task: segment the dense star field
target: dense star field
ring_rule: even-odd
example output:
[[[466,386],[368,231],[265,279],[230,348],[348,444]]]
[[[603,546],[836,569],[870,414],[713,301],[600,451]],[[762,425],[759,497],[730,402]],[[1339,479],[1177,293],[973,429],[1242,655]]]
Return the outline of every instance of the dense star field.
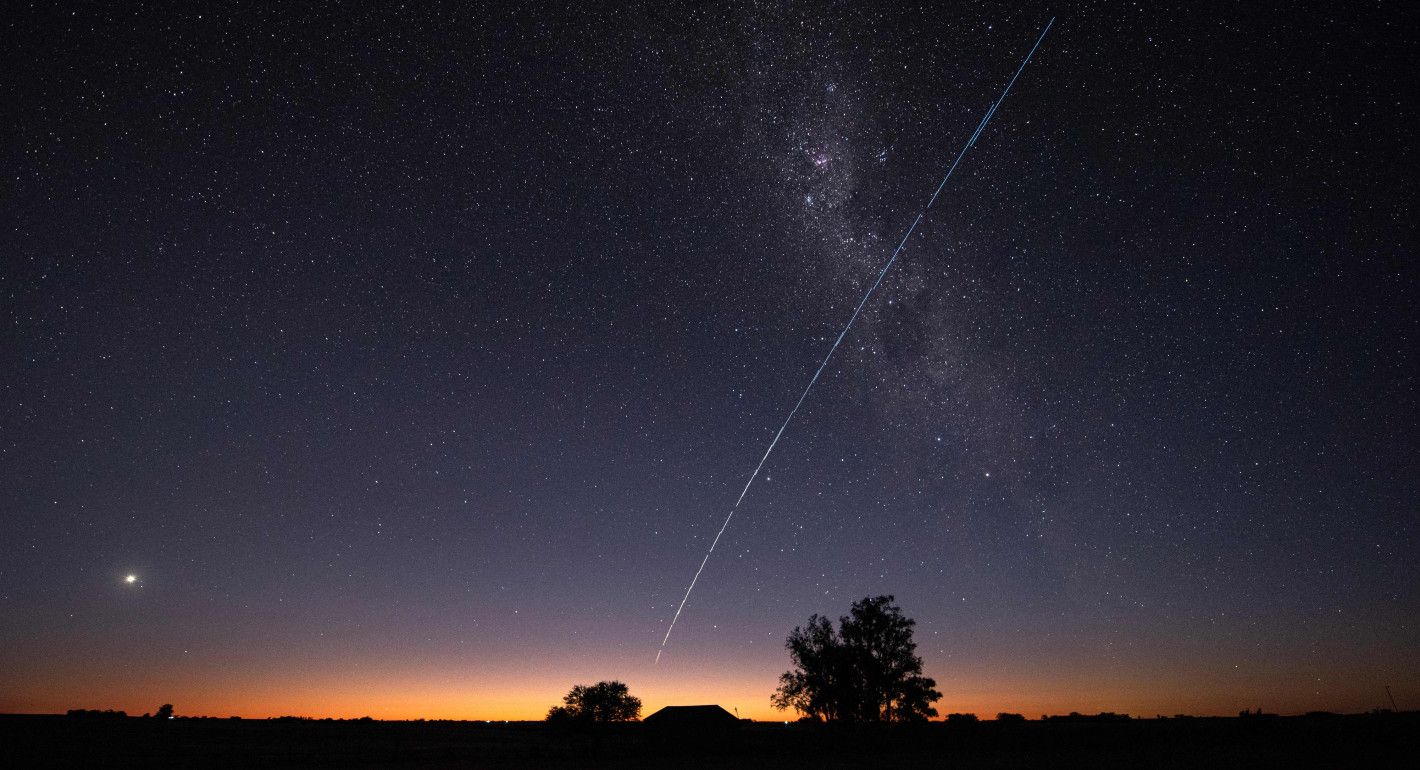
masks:
[[[1108,4],[1028,7],[771,3],[510,10],[471,4],[77,5],[7,13],[0,347],[0,712],[119,707],[138,714],[171,701],[180,713],[537,719],[574,683],[620,678],[647,706],[712,702],[766,719],[791,628],[868,595],[893,594],[909,616],[944,713],[1347,711],[1420,703],[1420,530],[1416,516],[1416,345],[1414,13],[1390,3],[1357,4],[1336,15],[1235,9],[1228,15]],[[920,226],[794,418],[710,559],[658,665],[655,655],[685,589],[746,479],[854,307],[1050,17],[1051,33]]]

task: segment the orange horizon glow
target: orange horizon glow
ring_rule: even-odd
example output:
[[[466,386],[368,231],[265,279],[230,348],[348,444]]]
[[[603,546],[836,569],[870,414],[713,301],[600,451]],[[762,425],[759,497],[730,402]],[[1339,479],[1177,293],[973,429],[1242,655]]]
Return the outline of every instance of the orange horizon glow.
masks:
[[[431,677],[348,674],[312,677],[302,680],[216,681],[83,681],[65,678],[45,687],[30,686],[0,693],[0,713],[61,713],[72,708],[125,710],[132,717],[156,711],[161,703],[173,703],[177,715],[262,719],[283,716],[348,719],[366,716],[384,720],[539,721],[573,684],[595,682],[597,678],[535,675],[518,684],[500,676],[481,689],[469,681],[431,682]],[[1248,699],[1218,688],[1220,682],[1202,683],[1187,694],[1174,684],[1166,691],[1153,689],[1163,681],[1096,679],[1093,690],[1073,677],[1060,677],[1033,684],[1023,680],[995,683],[957,679],[936,705],[939,715],[963,711],[990,720],[999,712],[1020,713],[1030,719],[1073,712],[1088,714],[1109,711],[1146,719],[1160,715],[1233,716],[1245,708],[1260,708],[1273,713],[1296,714],[1319,710],[1353,713],[1386,706],[1382,684],[1369,696],[1357,680],[1344,689],[1306,692],[1298,687]],[[643,702],[642,717],[668,705],[716,704],[755,721],[793,721],[799,715],[775,710],[768,704],[775,682],[699,679],[676,685],[673,677],[620,677]]]
[[[74,708],[123,710],[132,715],[155,712],[162,703],[173,703],[177,715],[253,718],[278,717],[540,721],[573,685],[620,679],[643,704],[643,717],[667,705],[716,704],[744,718],[765,721],[795,720],[798,714],[773,710],[769,698],[789,664],[787,653],[740,644],[723,645],[707,635],[693,636],[654,666],[654,646],[564,644],[564,640],[526,637],[521,644],[473,651],[454,644],[436,650],[411,648],[377,639],[340,641],[318,646],[275,637],[239,643],[200,639],[177,645],[151,629],[111,640],[97,655],[81,635],[54,645],[23,639],[9,649],[12,664],[0,684],[0,713],[61,713]],[[1403,640],[1359,645],[1304,659],[1244,653],[1227,656],[1179,644],[1103,654],[1094,650],[1013,647],[1007,638],[985,652],[964,653],[921,648],[926,675],[934,677],[944,697],[934,705],[940,715],[963,711],[989,720],[1000,712],[1020,713],[1030,719],[1056,714],[1112,712],[1147,718],[1159,715],[1233,716],[1247,708],[1292,715],[1315,710],[1354,713],[1390,707],[1384,688],[1390,684],[1400,709],[1413,708],[1420,691],[1420,671],[1405,665]]]

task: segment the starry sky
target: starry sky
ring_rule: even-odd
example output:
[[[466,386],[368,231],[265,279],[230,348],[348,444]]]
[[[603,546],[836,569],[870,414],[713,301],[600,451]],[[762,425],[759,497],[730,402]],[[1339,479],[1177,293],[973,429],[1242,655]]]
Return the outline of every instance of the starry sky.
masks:
[[[880,592],[898,597],[948,711],[1219,713],[1379,708],[1388,683],[1403,707],[1420,705],[1420,527],[1417,523],[1415,143],[1413,12],[1385,2],[1318,14],[1247,6],[1219,14],[1108,3],[1047,6],[759,2],[511,9],[473,4],[44,4],[7,14],[0,288],[0,711],[177,707],[178,713],[538,719],[574,683],[621,678],[648,706],[714,702],[765,719],[792,627]],[[865,290],[1048,19],[1056,25],[805,401],[711,558],[658,666],[655,652],[689,580],[758,459]]]

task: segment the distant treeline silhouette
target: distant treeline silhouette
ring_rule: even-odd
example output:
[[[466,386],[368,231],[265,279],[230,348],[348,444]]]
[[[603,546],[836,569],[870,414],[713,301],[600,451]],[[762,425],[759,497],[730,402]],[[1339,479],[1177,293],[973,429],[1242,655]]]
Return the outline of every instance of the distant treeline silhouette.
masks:
[[[70,717],[83,718],[127,718],[128,714],[124,710],[70,709],[65,714]],[[148,713],[143,714],[143,718],[150,718],[155,717],[165,719],[173,718],[173,711],[174,707],[170,704],[163,704],[158,709],[156,715]]]
[[[1119,714],[1112,712],[1102,712],[1092,715],[1087,715],[1076,712],[1071,712],[1066,715],[1042,715],[1041,720],[1046,721],[1068,721],[1091,722],[1117,722],[1130,720],[1131,716],[1127,714]]]
[[[802,765],[806,767],[951,767],[963,770],[991,767],[1354,767],[1377,768],[1410,767],[1420,752],[1420,713],[1324,714],[1270,717],[1125,717],[1121,714],[1076,714],[1043,719],[957,717],[929,723],[722,720],[728,729],[706,730],[702,721],[685,730],[658,730],[652,717],[645,723],[569,723],[587,727],[566,729],[542,722],[311,719],[307,718],[230,720],[176,715],[175,721],[121,717],[119,711],[74,709],[75,718],[58,715],[0,715],[0,751],[5,767],[310,767],[423,767],[421,757],[438,766],[577,768],[590,766],[739,768]],[[715,707],[682,707],[698,713]]]

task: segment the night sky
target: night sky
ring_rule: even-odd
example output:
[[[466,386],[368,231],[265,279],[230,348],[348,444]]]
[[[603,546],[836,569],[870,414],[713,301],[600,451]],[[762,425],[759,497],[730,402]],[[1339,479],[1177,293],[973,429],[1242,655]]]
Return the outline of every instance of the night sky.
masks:
[[[1199,713],[1347,711],[1420,704],[1420,524],[1417,519],[1415,108],[1416,15],[1397,3],[1358,3],[1322,13],[1243,7],[1222,15],[1111,4],[1025,7],[771,3],[508,10],[449,5],[63,4],[7,12],[0,244],[0,712],[176,706],[179,714],[538,719],[574,683],[621,678],[647,706],[711,702],[767,719],[788,632],[815,612],[838,616],[864,595],[896,594],[949,711]],[[654,656],[688,582],[761,454],[875,275],[1050,17],[1052,32],[908,244],[785,433],[705,569],[658,666]]]

